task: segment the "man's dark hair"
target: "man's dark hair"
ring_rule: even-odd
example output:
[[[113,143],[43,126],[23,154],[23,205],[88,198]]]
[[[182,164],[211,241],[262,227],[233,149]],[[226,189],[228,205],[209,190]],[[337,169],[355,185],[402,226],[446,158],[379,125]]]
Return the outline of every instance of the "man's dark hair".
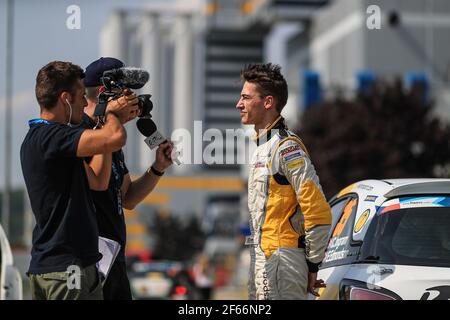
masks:
[[[286,104],[288,96],[287,82],[280,71],[281,67],[275,64],[268,63],[266,64],[251,64],[246,66],[241,72],[241,80],[256,84],[259,90],[264,97],[270,95],[274,97],[276,110],[280,113]]]
[[[89,100],[93,101],[97,101],[98,97],[98,91],[97,87],[86,87],[85,90],[86,98]]]
[[[36,80],[35,92],[37,100],[41,108],[51,109],[57,104],[58,98],[63,91],[67,91],[74,95],[75,91],[75,86],[78,80],[84,78],[84,70],[79,66],[68,62],[54,61],[49,63],[40,69],[37,75]]]

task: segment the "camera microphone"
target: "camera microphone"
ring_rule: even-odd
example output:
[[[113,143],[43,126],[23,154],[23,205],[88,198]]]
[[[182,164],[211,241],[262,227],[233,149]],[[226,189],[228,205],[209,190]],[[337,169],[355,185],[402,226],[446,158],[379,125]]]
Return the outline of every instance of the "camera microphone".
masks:
[[[149,81],[150,75],[146,70],[138,68],[132,67],[123,67],[121,68],[108,70],[103,73],[103,77],[116,81],[116,79],[120,79],[123,86],[132,89],[140,89]]]
[[[136,123],[137,127],[141,134],[147,137],[144,141],[149,147],[152,150],[157,147],[161,144],[167,142],[167,140],[157,129],[156,125],[152,119],[146,118],[140,118]],[[179,165],[182,163],[178,160],[179,152],[174,149],[172,152],[171,157],[172,161]]]

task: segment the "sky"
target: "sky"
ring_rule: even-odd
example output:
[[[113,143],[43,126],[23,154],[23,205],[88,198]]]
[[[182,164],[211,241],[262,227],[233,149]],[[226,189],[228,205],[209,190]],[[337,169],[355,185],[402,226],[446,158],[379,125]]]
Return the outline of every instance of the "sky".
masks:
[[[55,60],[70,61],[84,68],[99,57],[99,37],[100,31],[109,13],[115,8],[140,8],[144,5],[153,2],[162,2],[157,0],[127,0],[125,5],[125,0],[97,0],[93,1],[85,0],[15,0],[14,4],[13,87],[14,94],[13,101],[13,126],[12,183],[14,188],[22,187],[24,183],[21,171],[19,154],[21,143],[28,130],[28,120],[39,116],[39,107],[35,99],[34,92],[35,78],[39,69],[49,62]],[[4,147],[5,99],[6,31],[6,0],[0,0],[0,189],[4,184]],[[72,5],[79,6],[81,14],[81,28],[77,30],[69,30],[65,24],[71,14],[66,12],[67,8]]]

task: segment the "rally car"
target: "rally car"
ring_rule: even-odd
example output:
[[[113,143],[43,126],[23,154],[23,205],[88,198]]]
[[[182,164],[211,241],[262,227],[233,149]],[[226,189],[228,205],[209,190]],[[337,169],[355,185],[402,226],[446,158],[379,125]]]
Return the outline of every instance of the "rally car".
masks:
[[[319,289],[320,299],[359,300],[450,300],[450,179],[396,179],[394,180],[366,180],[351,185],[339,192],[330,202],[332,210],[332,226],[326,254],[319,271],[318,278],[324,280],[328,287]]]
[[[22,280],[20,274],[18,270],[13,264],[13,257],[9,243],[7,238],[1,225],[0,226],[0,300],[22,300]]]

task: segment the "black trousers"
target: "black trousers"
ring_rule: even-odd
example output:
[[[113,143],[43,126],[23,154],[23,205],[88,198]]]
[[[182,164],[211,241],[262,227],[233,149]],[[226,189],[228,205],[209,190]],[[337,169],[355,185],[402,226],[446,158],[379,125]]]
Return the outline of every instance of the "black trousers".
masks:
[[[110,271],[107,279],[103,287],[103,292],[104,300],[132,300],[132,296],[129,281],[127,274],[125,261],[115,261]]]

